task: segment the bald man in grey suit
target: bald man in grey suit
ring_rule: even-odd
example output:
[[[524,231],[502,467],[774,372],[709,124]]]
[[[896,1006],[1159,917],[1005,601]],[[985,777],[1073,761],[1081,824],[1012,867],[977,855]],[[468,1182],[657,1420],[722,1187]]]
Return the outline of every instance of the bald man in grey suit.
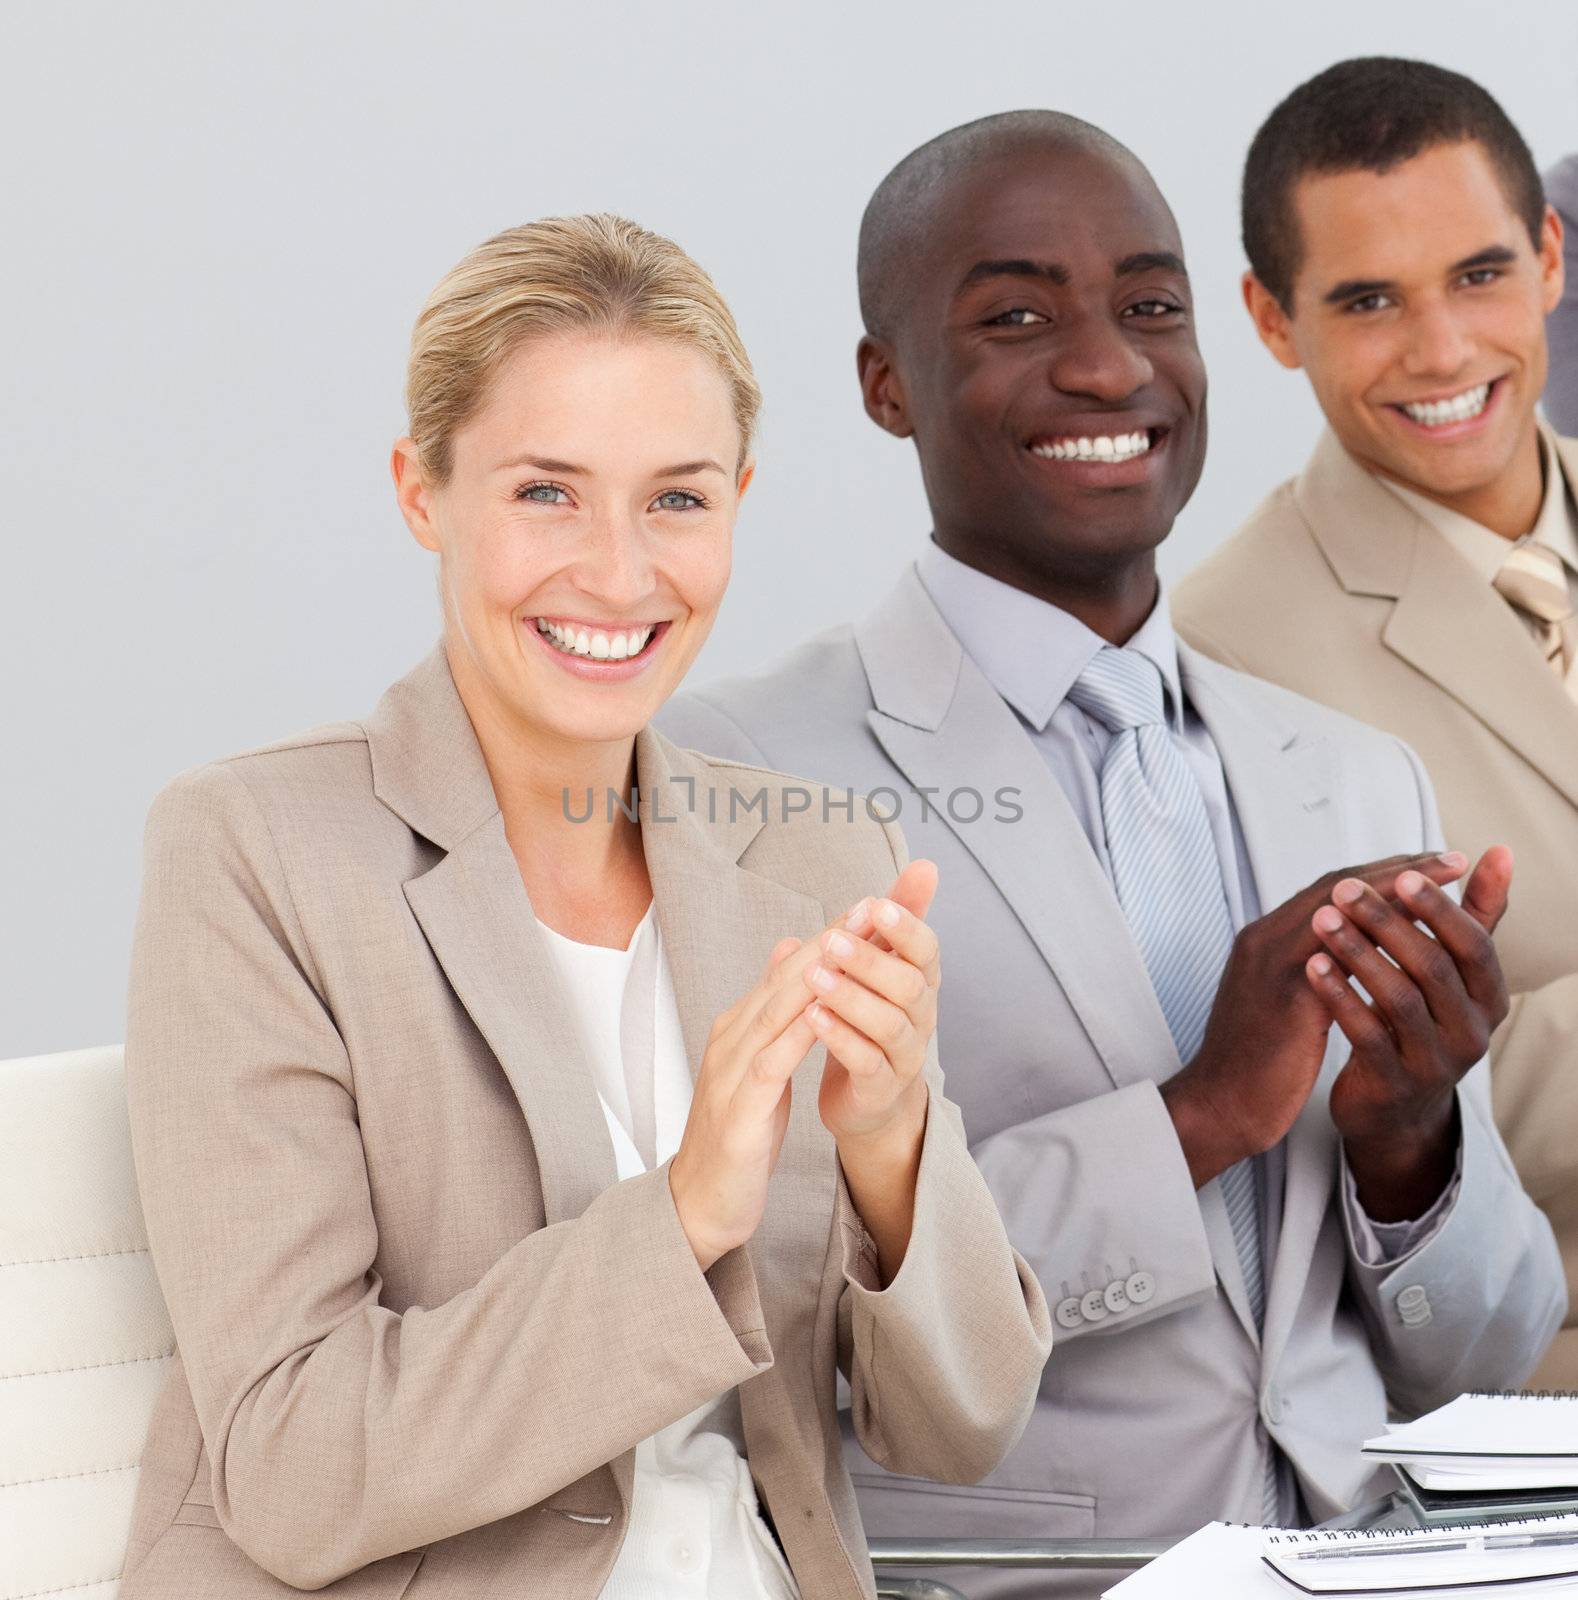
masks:
[[[1525,1377],[1559,1324],[1566,1298],[1549,1226],[1520,1189],[1490,1116],[1483,1041],[1506,1005],[1490,935],[1505,903],[1509,861],[1492,849],[1468,877],[1461,907],[1437,887],[1469,866],[1445,855],[1427,778],[1402,743],[1191,652],[1174,638],[1153,558],[1203,465],[1205,376],[1190,324],[1188,280],[1173,216],[1136,158],[1091,126],[1047,112],[1010,114],[952,131],[906,158],[876,192],[861,230],[862,396],[879,426],[916,442],[936,531],[888,596],[861,622],[822,633],[762,671],[673,699],[658,722],[679,743],[851,787],[888,812],[941,871],[934,911],[943,956],[939,1028],[974,1155],[1056,1311],[1058,1337],[1024,1441],[983,1485],[968,1490],[885,1473],[847,1444],[867,1527],[875,1535],[1179,1537],[1211,1518],[1307,1522],[1351,1505],[1373,1485],[1356,1449],[1388,1416]],[[970,1573],[978,1597],[1100,1593],[1111,1574]],[[1343,979],[1351,971],[1375,999],[1372,1011]]]

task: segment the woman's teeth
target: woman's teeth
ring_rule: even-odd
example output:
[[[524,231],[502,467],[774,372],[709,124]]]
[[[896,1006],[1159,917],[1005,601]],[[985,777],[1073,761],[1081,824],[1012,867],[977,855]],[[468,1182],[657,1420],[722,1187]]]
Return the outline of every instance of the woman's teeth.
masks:
[[[1063,460],[1092,460],[1115,464],[1133,459],[1151,449],[1150,433],[1144,430],[1113,436],[1081,437],[1039,442],[1030,446],[1031,452],[1046,459]]]
[[[536,621],[537,630],[555,647],[565,653],[592,659],[623,660],[640,653],[654,633],[654,624],[623,632],[609,633],[561,624],[539,617]]]
[[[1415,404],[1404,404],[1400,407],[1414,422],[1427,427],[1434,427],[1468,420],[1480,414],[1488,400],[1492,384],[1484,383],[1443,401]]]

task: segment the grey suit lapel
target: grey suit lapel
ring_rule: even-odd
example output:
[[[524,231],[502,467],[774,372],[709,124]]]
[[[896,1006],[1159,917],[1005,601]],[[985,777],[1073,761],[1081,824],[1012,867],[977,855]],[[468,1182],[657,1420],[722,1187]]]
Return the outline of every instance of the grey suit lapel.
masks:
[[[948,629],[911,566],[887,600],[855,630],[876,704],[867,721],[887,754],[912,785],[942,791],[971,786],[987,793],[987,810],[976,824],[948,824],[1002,893],[1062,988],[1115,1087],[1170,1078],[1180,1065],[1172,1036],[1115,895],[1067,799],[1020,723]],[[1202,1217],[1223,1292],[1252,1343],[1259,1339],[1221,1188],[1214,1181],[1198,1191]],[[1016,822],[994,822],[991,790],[1013,786],[1025,814]]]
[[[1514,613],[1413,510],[1352,459],[1328,429],[1296,485],[1294,493],[1318,545],[1346,591],[1395,601],[1382,633],[1382,644],[1449,694],[1574,803],[1578,805],[1578,710],[1554,675],[1544,667]],[[1578,468],[1578,452],[1569,440],[1556,445],[1570,484]]]
[[[1338,859],[1343,843],[1334,820],[1335,755],[1327,740],[1305,737],[1263,705],[1252,703],[1233,673],[1180,643],[1180,668],[1187,692],[1217,747],[1250,860],[1262,913],[1269,912],[1334,867],[1356,864]],[[1268,1365],[1286,1343],[1330,1200],[1337,1141],[1326,1110],[1332,1070],[1342,1051],[1330,1042],[1320,1080],[1285,1140],[1286,1170],[1275,1259],[1267,1264],[1267,1296],[1263,1344]],[[1230,1230],[1224,1210],[1209,1228]],[[1221,1260],[1217,1234],[1213,1230],[1213,1251]]]
[[[1056,977],[1116,1087],[1168,1078],[1179,1065],[1172,1038],[1117,900],[1067,799],[1009,705],[1002,700],[942,619],[911,564],[887,599],[855,629],[875,704],[866,721],[887,755],[916,789],[977,789],[984,797],[983,815],[974,823],[955,822],[946,807],[938,807],[949,826],[997,887]],[[994,797],[1005,788],[1024,813],[1016,820],[993,820],[1007,810]]]

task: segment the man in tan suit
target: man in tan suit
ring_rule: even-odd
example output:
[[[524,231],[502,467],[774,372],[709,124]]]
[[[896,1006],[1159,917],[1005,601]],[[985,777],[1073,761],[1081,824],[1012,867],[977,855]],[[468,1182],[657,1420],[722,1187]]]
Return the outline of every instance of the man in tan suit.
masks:
[[[1275,491],[1232,539],[1183,583],[1173,598],[1178,631],[1199,649],[1392,732],[1420,752],[1435,784],[1449,843],[1471,855],[1500,840],[1514,847],[1518,884],[1497,941],[1515,1001],[1491,1048],[1496,1113],[1526,1187],[1555,1225],[1571,1284],[1578,1269],[1578,920],[1572,915],[1578,840],[1578,441],[1558,439],[1535,415],[1547,368],[1544,319],[1563,293],[1562,232],[1525,143],[1495,101],[1473,81],[1421,62],[1372,58],[1340,63],[1292,92],[1257,133],[1244,170],[1245,300],[1261,339],[1283,366],[1305,370],[1329,425],[1304,472]],[[1533,1381],[1578,1385],[1578,1330],[1569,1319]]]

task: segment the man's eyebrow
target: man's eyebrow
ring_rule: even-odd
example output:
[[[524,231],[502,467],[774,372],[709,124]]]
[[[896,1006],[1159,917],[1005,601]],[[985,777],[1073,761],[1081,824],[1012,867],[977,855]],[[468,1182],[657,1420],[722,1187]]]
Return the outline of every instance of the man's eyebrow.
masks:
[[[1323,297],[1324,303],[1334,305],[1352,298],[1356,298],[1385,291],[1394,287],[1390,280],[1375,280],[1349,279],[1338,282]]]
[[[1512,264],[1517,260],[1517,253],[1505,245],[1492,245],[1452,264],[1448,269],[1449,275],[1456,275],[1479,268]],[[1323,296],[1325,303],[1336,304],[1349,299],[1382,292],[1396,288],[1393,280],[1372,280],[1350,279],[1339,282]]]
[[[1015,277],[1027,277],[1046,280],[1061,286],[1070,283],[1069,269],[1060,263],[1035,261],[1027,258],[1004,258],[978,261],[966,273],[958,286],[957,294],[979,282],[1000,276]]]
[[[1481,267],[1512,264],[1517,258],[1515,250],[1503,245],[1493,245],[1485,248],[1455,263],[1449,270],[1454,275]]]
[[[1121,259],[1114,268],[1114,276],[1120,278],[1137,273],[1157,270],[1173,272],[1187,279],[1187,269],[1181,257],[1171,251],[1160,250],[1138,252]]]

